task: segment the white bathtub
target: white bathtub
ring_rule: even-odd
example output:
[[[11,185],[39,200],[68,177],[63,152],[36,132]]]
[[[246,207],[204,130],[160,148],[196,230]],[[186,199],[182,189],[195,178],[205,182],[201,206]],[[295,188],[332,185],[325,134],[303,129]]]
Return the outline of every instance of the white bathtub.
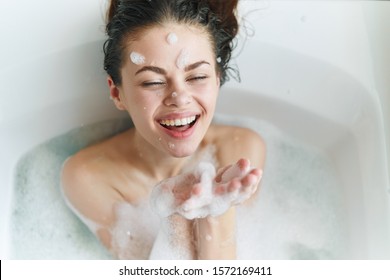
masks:
[[[248,41],[243,52],[237,59],[242,79],[242,83],[230,82],[222,89],[217,111],[218,115],[245,116],[264,121],[274,126],[293,139],[319,151],[330,163],[336,185],[337,199],[342,202],[339,212],[342,217],[344,248],[331,258],[364,259],[390,259],[390,190],[384,133],[384,124],[378,95],[342,69],[325,62],[289,49],[252,39]],[[34,252],[15,253],[15,239],[11,243],[14,226],[15,209],[24,206],[18,203],[40,203],[34,200],[15,201],[24,191],[14,185],[21,180],[15,176],[22,171],[17,170],[27,154],[41,144],[76,128],[82,128],[94,123],[125,116],[114,109],[108,97],[105,75],[102,69],[102,35],[96,36],[77,37],[76,43],[52,50],[40,53],[27,59],[18,59],[2,68],[0,74],[2,81],[0,85],[1,102],[0,123],[0,176],[1,180],[0,197],[0,258],[34,258]],[[60,197],[53,195],[52,190],[41,195],[50,201],[41,217],[37,217],[35,222],[26,224],[24,235],[31,236],[31,242],[44,230],[46,235],[55,235],[55,230],[62,230],[68,226],[57,220],[44,220],[45,212],[57,211],[63,208],[50,208],[53,203],[61,204]],[[94,258],[93,255],[72,255],[72,251],[64,255],[59,252],[50,252],[50,248],[62,248],[57,244],[42,244],[42,250],[48,250],[47,256],[57,258]],[[270,245],[260,256],[264,258],[286,258],[284,254],[278,254],[279,247]],[[49,164],[42,165],[41,172],[51,171],[53,167]],[[91,7],[98,11],[100,6],[87,1]],[[52,224],[48,232],[48,227],[39,227],[46,222]],[[90,22],[102,25],[99,17]],[[36,252],[36,258],[44,258],[41,253]],[[64,0],[63,6],[68,8],[70,14],[71,9]],[[290,190],[300,186],[287,185]],[[259,239],[264,239],[265,234],[259,233]],[[83,242],[78,242],[77,246],[83,246]],[[309,200],[311,194],[304,194]],[[88,29],[81,29],[80,34]],[[267,156],[272,159],[272,153]]]

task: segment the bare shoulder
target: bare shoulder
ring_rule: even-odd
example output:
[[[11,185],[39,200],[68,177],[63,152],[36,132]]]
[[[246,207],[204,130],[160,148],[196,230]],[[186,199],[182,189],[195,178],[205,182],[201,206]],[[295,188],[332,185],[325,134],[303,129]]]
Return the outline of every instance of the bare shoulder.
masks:
[[[263,168],[266,150],[265,143],[262,137],[254,131],[248,128],[231,126],[221,125],[214,125],[210,127],[212,131],[211,134],[212,141],[217,148],[216,155],[221,165],[231,164],[241,158],[246,158],[250,160],[253,166],[260,168]]]
[[[61,177],[61,184],[64,195],[68,201],[80,215],[101,225],[109,226],[113,218],[113,205],[124,200],[117,190],[111,186],[111,183],[106,175],[107,171],[110,167],[111,157],[109,148],[110,144],[108,142],[113,140],[109,140],[84,149],[67,159],[63,166]]]

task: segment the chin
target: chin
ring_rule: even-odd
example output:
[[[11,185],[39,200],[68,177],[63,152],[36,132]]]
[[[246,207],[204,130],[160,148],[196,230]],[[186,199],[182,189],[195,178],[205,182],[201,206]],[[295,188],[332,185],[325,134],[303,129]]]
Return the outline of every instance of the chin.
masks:
[[[188,157],[193,155],[195,153],[193,152],[188,152],[174,151],[170,151],[170,153],[173,157],[180,158]]]
[[[170,155],[177,158],[182,158],[191,156],[196,152],[197,148],[198,147],[192,148],[176,146],[174,149],[169,150]]]

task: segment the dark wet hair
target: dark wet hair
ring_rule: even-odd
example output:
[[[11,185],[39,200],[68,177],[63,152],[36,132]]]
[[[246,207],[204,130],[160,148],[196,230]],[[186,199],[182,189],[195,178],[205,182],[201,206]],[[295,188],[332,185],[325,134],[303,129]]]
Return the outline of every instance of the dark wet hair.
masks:
[[[126,56],[125,52],[127,39],[135,40],[141,31],[146,28],[151,27],[169,22],[181,23],[204,27],[210,37],[214,50],[217,63],[217,70],[220,74],[221,82],[222,86],[234,71],[230,71],[229,63],[234,45],[233,40],[237,34],[238,30],[238,24],[236,16],[236,11],[238,0],[111,0],[107,15],[107,20],[106,31],[108,38],[104,44],[104,68],[111,77],[116,85],[121,85],[121,79],[120,70]]]

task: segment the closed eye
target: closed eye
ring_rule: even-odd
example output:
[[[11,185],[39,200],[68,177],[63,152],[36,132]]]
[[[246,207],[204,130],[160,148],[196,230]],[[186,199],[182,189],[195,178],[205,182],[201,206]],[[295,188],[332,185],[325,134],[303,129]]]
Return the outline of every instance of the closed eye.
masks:
[[[141,86],[146,88],[153,87],[157,87],[165,85],[165,82],[161,81],[152,81],[148,82],[143,82],[141,85]]]
[[[206,75],[198,75],[200,76],[196,76],[188,78],[187,81],[194,82],[204,80],[208,78],[208,76]]]

